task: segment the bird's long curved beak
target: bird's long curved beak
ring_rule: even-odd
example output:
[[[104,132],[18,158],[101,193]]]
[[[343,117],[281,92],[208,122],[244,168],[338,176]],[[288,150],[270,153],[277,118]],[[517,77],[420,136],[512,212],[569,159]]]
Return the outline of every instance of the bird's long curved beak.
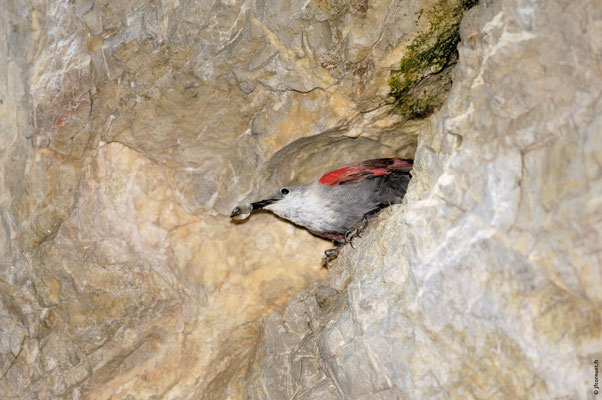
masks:
[[[266,199],[258,202],[252,203],[251,204],[254,210],[255,210],[263,208],[268,205],[272,204],[278,200],[279,199]]]

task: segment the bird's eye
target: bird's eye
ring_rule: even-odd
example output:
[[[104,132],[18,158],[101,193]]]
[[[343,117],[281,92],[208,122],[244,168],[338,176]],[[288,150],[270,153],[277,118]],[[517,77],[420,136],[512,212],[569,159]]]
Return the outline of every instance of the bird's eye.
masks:
[[[284,195],[288,194],[289,193],[289,189],[285,188],[282,188],[280,191],[281,194]]]

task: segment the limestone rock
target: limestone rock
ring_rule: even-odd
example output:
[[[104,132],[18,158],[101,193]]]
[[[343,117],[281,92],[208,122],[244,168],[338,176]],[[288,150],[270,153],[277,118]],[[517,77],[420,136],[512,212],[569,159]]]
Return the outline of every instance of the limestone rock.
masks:
[[[265,321],[262,340],[247,373],[231,383],[249,398],[354,399],[492,398],[507,399],[594,398],[594,360],[600,360],[602,342],[600,233],[602,180],[600,175],[602,84],[600,79],[602,7],[587,2],[515,0],[511,1],[483,1],[465,16],[453,88],[445,107],[435,115],[429,128],[420,133],[414,175],[405,203],[385,211],[369,229],[356,251],[347,247],[326,280],[307,288]]]
[[[407,2],[292,2],[272,1],[216,2],[69,0],[8,0],[0,11],[0,399],[114,398],[199,398],[243,367],[258,339],[261,320],[306,286],[325,277],[320,258],[330,244],[267,214],[258,214],[243,224],[232,224],[226,216],[239,200],[254,199],[286,183],[312,180],[326,169],[363,158],[413,154],[420,122],[407,123],[407,117],[390,112],[387,78],[413,39],[428,28],[429,20],[419,12],[442,0]],[[435,85],[445,91],[447,83]]]
[[[457,68],[454,47],[461,13],[475,2],[463,0],[376,1],[204,1],[8,0],[0,11],[0,399],[299,398],[537,398],[564,397],[586,398],[600,341],[600,131],[601,9],[596,2],[522,0],[484,1],[463,20]],[[232,223],[226,215],[240,200],[255,200],[283,184],[309,182],[326,170],[355,160],[395,155],[411,157],[416,152],[417,163],[406,204],[390,209],[371,225],[358,250],[346,249],[328,275],[319,265],[328,243],[264,212],[243,223]],[[389,96],[391,72],[407,86],[406,111]],[[422,55],[445,44],[445,50],[424,62]],[[406,69],[408,58],[420,68]]]

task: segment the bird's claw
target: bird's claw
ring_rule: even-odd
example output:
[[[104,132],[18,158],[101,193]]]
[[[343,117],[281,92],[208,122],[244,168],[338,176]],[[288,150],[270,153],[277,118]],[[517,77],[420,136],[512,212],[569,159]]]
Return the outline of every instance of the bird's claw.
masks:
[[[367,227],[370,217],[377,213],[370,213],[366,214],[359,223],[344,233],[343,242],[339,242],[336,248],[329,249],[324,252],[323,265],[328,268],[331,261],[335,259],[338,255],[341,249],[345,244],[349,243],[352,248],[357,249],[354,245],[354,239],[359,238],[361,239],[363,233]]]
[[[353,239],[355,239],[357,237],[361,238],[362,237],[358,234],[353,234],[349,242],[350,246],[354,249],[356,249],[355,245],[354,247]]]
[[[339,253],[339,248],[332,248],[330,249],[326,249],[324,253],[326,257],[330,258],[331,257],[337,256]]]
[[[362,238],[361,234],[363,233],[367,226],[368,222],[368,218],[364,217],[360,223],[346,232],[344,237],[345,241],[345,243],[349,243],[354,250],[356,248],[353,243],[353,240],[357,238]]]
[[[340,246],[335,248],[328,249],[324,251],[325,256],[323,258],[322,263],[324,267],[329,268],[330,264],[331,261],[335,259],[338,255],[340,251]]]

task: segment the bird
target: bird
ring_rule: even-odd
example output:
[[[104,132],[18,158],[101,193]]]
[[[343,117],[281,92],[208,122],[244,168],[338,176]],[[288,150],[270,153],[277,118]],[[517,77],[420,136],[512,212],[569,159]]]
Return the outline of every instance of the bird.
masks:
[[[398,158],[383,158],[362,161],[347,165],[328,172],[311,183],[283,187],[266,199],[251,203],[243,202],[232,210],[230,218],[237,219],[247,219],[253,211],[265,209],[308,230],[312,234],[332,241],[338,247],[326,252],[327,257],[337,256],[339,247],[350,242],[353,248],[353,238],[361,233],[370,218],[388,206],[400,203],[404,197],[411,178],[410,172],[413,166],[413,160]]]

